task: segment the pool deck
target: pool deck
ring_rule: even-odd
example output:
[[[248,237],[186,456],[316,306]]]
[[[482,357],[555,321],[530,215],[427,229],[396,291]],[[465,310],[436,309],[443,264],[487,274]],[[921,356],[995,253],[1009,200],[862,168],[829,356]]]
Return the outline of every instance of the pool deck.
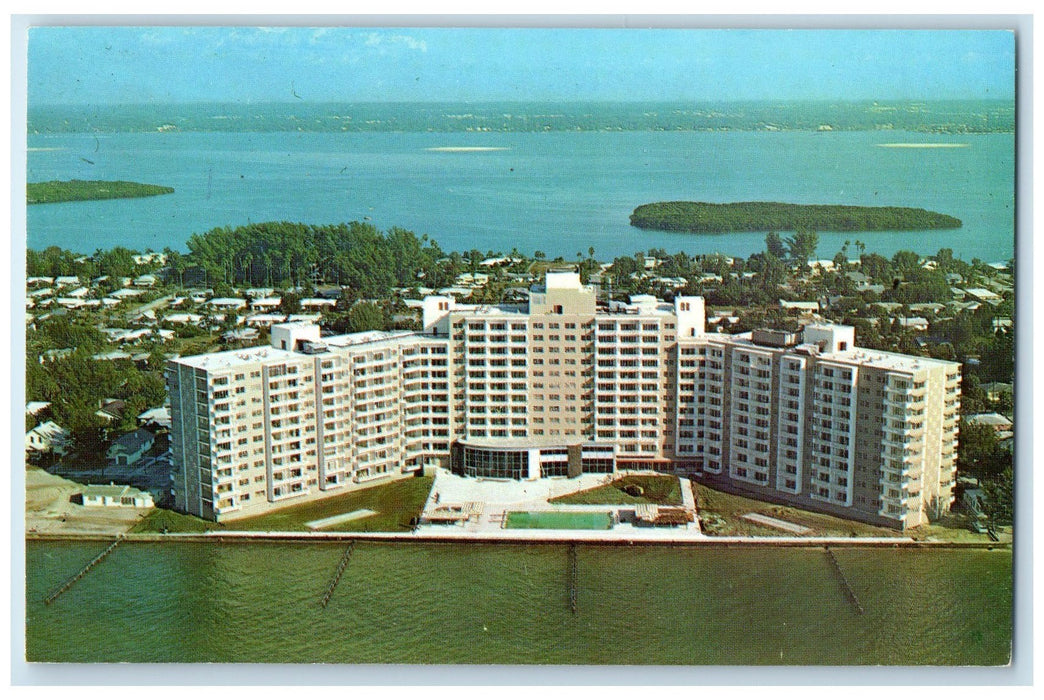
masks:
[[[416,536],[450,540],[488,539],[498,541],[634,541],[674,543],[706,538],[699,528],[694,497],[688,481],[679,477],[684,506],[694,514],[694,521],[684,526],[655,527],[650,525],[636,525],[628,521],[635,505],[617,504],[580,505],[550,503],[551,499],[606,485],[621,475],[586,474],[575,478],[550,478],[525,481],[465,478],[440,468],[436,473],[430,494],[421,514],[421,523],[412,534]],[[618,521],[624,513],[624,522],[617,522],[611,529],[504,529],[506,513],[514,511],[535,512],[600,512],[613,514]],[[471,514],[458,523],[445,524],[428,522],[437,511],[445,513],[454,509]]]

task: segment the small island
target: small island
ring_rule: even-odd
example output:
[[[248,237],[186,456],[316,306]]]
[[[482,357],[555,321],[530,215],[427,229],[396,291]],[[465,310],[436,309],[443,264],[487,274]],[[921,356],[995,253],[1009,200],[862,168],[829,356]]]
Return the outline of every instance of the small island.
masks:
[[[69,180],[71,181],[51,181],[35,183],[27,183],[27,204],[35,204],[93,200],[148,197],[173,193],[174,189],[170,187],[124,181]]]
[[[706,233],[791,231],[804,229],[841,232],[856,231],[899,231],[960,228],[962,224],[961,219],[919,208],[830,205],[806,205],[771,202],[708,203],[704,202],[675,201],[650,203],[638,206],[630,216],[630,224],[641,229]]]

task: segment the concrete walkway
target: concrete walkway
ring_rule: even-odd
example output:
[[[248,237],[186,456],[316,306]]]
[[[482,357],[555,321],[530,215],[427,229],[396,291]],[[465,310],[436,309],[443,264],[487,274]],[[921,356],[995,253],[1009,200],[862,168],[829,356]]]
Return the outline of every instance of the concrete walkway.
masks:
[[[273,540],[344,541],[349,540],[428,543],[441,542],[514,543],[542,543],[553,544],[570,543],[618,545],[739,546],[796,546],[800,547],[905,546],[954,546],[953,543],[931,543],[919,542],[907,537],[872,537],[863,538],[841,537],[730,537],[708,536],[696,531],[682,529],[649,527],[606,530],[547,530],[501,529],[486,531],[470,531],[454,526],[432,526],[412,532],[363,532],[357,533],[220,531],[216,532],[161,535],[162,539],[241,540]],[[975,544],[978,549],[985,545]],[[136,538],[132,534],[127,540]]]

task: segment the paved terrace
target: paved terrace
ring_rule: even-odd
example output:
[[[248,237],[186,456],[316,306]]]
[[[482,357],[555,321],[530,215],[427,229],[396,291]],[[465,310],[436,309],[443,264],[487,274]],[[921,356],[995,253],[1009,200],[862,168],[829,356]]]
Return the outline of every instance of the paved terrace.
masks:
[[[492,479],[461,477],[439,468],[421,515],[422,522],[412,534],[421,538],[435,538],[448,540],[489,539],[509,541],[587,541],[594,542],[617,541],[678,542],[705,538],[696,519],[685,526],[633,525],[635,505],[619,504],[579,505],[550,503],[550,499],[609,484],[621,475],[586,474],[575,478],[550,478],[534,480]],[[605,512],[614,514],[614,525],[609,530],[571,529],[506,529],[503,525],[507,513],[513,511],[538,512]],[[696,515],[695,501],[688,480],[680,479],[684,507]],[[469,516],[463,522],[442,524],[428,522],[453,510]]]

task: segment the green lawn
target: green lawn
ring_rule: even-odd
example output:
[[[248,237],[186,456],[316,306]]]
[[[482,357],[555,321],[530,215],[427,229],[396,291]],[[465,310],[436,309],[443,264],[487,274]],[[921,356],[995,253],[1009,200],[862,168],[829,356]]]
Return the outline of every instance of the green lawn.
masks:
[[[929,525],[902,531],[808,511],[789,506],[776,505],[717,490],[693,481],[692,485],[703,530],[710,535],[735,536],[794,536],[790,533],[743,520],[742,516],[748,513],[759,513],[810,528],[809,536],[858,537],[889,537],[906,536],[918,540],[989,543],[988,535],[970,532],[966,516],[948,514]],[[1002,534],[1002,540],[1010,541],[1010,531]]]
[[[196,517],[160,508],[156,508],[150,512],[133,527],[129,532],[134,533],[199,533],[207,531],[225,529],[222,525],[204,520]]]
[[[748,513],[758,513],[810,528],[809,536],[859,536],[866,537],[875,536],[894,537],[902,534],[898,530],[870,525],[850,520],[756,500],[714,489],[692,481],[698,512],[704,531],[710,535],[735,536],[793,536],[793,534],[744,520],[742,516]]]
[[[195,532],[233,530],[268,531],[308,531],[307,522],[366,508],[378,513],[363,519],[349,521],[324,531],[353,531],[358,532],[409,531],[411,519],[419,514],[434,482],[431,476],[398,480],[321,500],[291,506],[259,516],[220,524],[164,509],[156,509],[134,526],[131,532],[149,533],[170,532]]]
[[[970,530],[971,520],[966,514],[952,512],[925,527],[920,527],[910,531],[911,536],[921,540],[935,540],[951,542],[965,542],[990,543],[988,535],[984,533],[975,533]],[[997,531],[1001,542],[1012,542],[1011,527],[998,527]]]
[[[632,475],[620,478],[607,485],[552,499],[552,503],[583,505],[623,504],[636,504],[645,503],[665,505],[683,505],[679,479],[673,476],[645,475]],[[622,489],[629,484],[639,485],[644,491],[644,495],[638,497],[632,496]]]
[[[410,520],[419,515],[430,491],[433,481],[433,477],[420,477],[403,479],[325,499],[292,506],[259,516],[229,523],[226,529],[241,530],[290,531],[307,531],[307,522],[364,509],[376,511],[376,515],[342,523],[324,531],[378,532],[383,531],[410,531]]]

